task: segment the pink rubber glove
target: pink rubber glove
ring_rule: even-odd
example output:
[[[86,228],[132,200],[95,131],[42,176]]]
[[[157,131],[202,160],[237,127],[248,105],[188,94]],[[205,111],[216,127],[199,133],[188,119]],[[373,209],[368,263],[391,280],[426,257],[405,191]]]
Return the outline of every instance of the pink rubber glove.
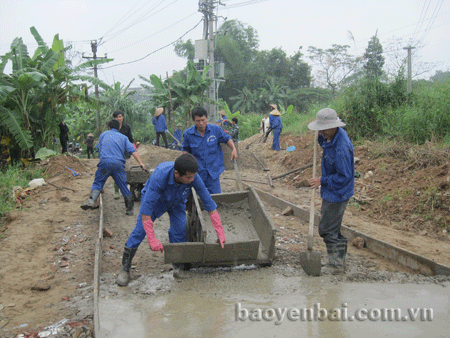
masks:
[[[226,241],[226,240],[223,227],[222,228],[222,223],[218,212],[214,212],[214,213],[209,215],[213,226],[216,232],[217,236],[222,248],[224,248],[224,244]]]
[[[158,239],[156,239],[153,228],[153,223],[151,219],[148,220],[144,221],[143,222],[143,226],[147,236],[148,242],[152,251],[158,251],[163,252],[163,247],[161,243]]]

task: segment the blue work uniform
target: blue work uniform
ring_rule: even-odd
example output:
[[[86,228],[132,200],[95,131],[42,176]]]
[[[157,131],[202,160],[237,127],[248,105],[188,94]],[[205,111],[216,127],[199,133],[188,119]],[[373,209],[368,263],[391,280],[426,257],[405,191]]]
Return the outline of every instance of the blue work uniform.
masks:
[[[228,122],[222,122],[228,119],[227,118],[226,115],[222,115],[224,116],[219,117],[218,122],[220,122],[224,127],[228,125]]]
[[[99,150],[99,158],[100,158],[95,175],[95,178],[91,190],[102,190],[108,177],[112,176],[124,197],[131,195],[126,183],[126,178],[125,165],[126,159],[124,155],[125,151],[131,154],[136,151],[127,136],[123,135],[117,130],[113,128],[100,134],[98,145]]]
[[[177,128],[174,132],[174,137],[181,145],[182,141],[182,132],[181,130]],[[178,144],[178,142],[175,149],[177,150],[181,150],[181,148]]]
[[[279,140],[283,125],[282,124],[281,117],[277,115],[269,115],[269,124],[272,129],[273,133],[273,143],[271,149],[278,151],[280,150],[280,144]]]
[[[187,241],[186,230],[186,203],[193,187],[203,202],[206,211],[212,211],[217,209],[217,205],[212,199],[199,175],[195,175],[194,180],[189,184],[179,184],[175,182],[174,175],[174,162],[163,162],[157,166],[146,183],[142,191],[141,205],[135,228],[132,232],[126,244],[127,248],[137,248],[146,236],[142,221],[142,215],[150,216],[153,222],[167,211],[170,218],[169,239],[170,243],[178,243]]]
[[[197,131],[195,126],[188,128],[184,133],[183,137],[182,150],[191,154],[197,159],[199,166],[198,173],[205,184],[206,187],[211,194],[221,193],[220,179],[220,175],[225,169],[223,154],[220,143],[226,143],[232,138],[218,126],[211,124],[207,124],[205,132],[203,136]]]
[[[354,193],[354,151],[352,143],[344,129],[339,127],[334,138],[329,142],[320,134],[318,138],[318,142],[323,149],[323,152],[321,165],[322,169],[321,184],[321,196],[323,200],[321,210],[321,220],[319,224],[319,233],[326,245],[331,245],[340,244],[347,245],[347,240],[341,233],[341,226],[344,213],[349,199]]]
[[[154,126],[155,130],[155,132],[159,132],[164,133],[167,128],[166,120],[164,116],[162,115],[161,115],[153,117],[152,122]]]

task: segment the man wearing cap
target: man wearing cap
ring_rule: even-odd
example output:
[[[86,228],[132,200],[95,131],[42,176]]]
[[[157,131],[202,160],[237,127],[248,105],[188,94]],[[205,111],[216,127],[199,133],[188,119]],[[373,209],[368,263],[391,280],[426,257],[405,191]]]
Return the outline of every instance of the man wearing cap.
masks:
[[[220,175],[225,169],[223,154],[221,143],[226,144],[231,150],[231,160],[238,158],[237,151],[233,142],[229,134],[216,125],[207,123],[208,119],[207,111],[201,107],[195,107],[191,113],[195,125],[185,130],[183,137],[182,149],[183,153],[191,153],[197,159],[199,166],[198,174],[204,182],[206,187],[211,194],[221,193],[220,179]]]
[[[352,143],[345,130],[340,127],[346,126],[337,116],[336,110],[326,108],[319,111],[316,116],[316,121],[309,123],[308,128],[319,132],[318,141],[323,150],[321,166],[322,170],[322,176],[318,178],[314,177],[309,180],[310,185],[312,189],[321,186],[321,196],[322,200],[321,215],[321,219],[319,225],[319,233],[326,245],[329,263],[324,268],[321,272],[334,274],[341,273],[345,273],[345,259],[347,251],[347,239],[341,233],[341,226],[344,213],[348,202],[350,198],[354,193],[354,151]]]
[[[163,139],[165,144],[165,148],[168,148],[168,143],[167,138],[165,133],[167,129],[166,119],[165,118],[163,114],[162,116],[164,109],[161,107],[155,109],[155,116],[153,117],[152,122],[155,128],[156,136],[156,146],[159,146],[159,138],[161,135]]]
[[[273,143],[271,149],[273,150],[280,151],[280,144],[279,140],[283,125],[282,126],[281,116],[280,118],[281,113],[277,110],[277,105],[273,104],[270,104],[270,107],[271,111],[269,117],[269,123],[270,127],[269,127],[267,132],[266,133],[266,139],[271,130],[272,132],[273,130]]]
[[[90,154],[92,154],[93,158],[95,158],[93,148],[94,139],[94,135],[91,133],[90,133],[86,136],[88,136],[85,142],[84,143],[86,144],[87,148],[87,156],[89,160],[90,158]]]
[[[175,149],[176,150],[181,150],[182,138],[182,129],[181,131],[182,126],[181,124],[177,124],[177,128],[174,132],[174,137],[176,141],[178,141],[176,146]]]

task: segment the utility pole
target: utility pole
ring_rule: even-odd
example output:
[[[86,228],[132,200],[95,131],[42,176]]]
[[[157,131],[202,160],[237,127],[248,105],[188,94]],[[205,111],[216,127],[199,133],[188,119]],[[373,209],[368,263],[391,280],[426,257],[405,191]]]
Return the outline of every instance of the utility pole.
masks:
[[[96,60],[97,58],[101,59],[105,59],[107,58],[106,53],[104,57],[97,57],[96,52],[97,54],[97,40],[91,40],[91,48],[93,55],[93,57],[85,57],[84,55],[81,57],[91,60],[91,59]],[[97,129],[99,135],[101,133],[100,122],[100,109],[97,109]],[[99,98],[98,86],[96,83],[95,85],[95,96],[98,101]],[[97,68],[97,64],[94,64],[94,77],[98,79]]]
[[[412,69],[411,54],[411,50],[415,48],[416,47],[409,46],[407,47],[402,48],[405,49],[408,51],[407,62],[408,63],[407,70],[407,93],[411,93],[412,91]]]
[[[208,41],[208,57],[209,61],[207,64],[205,59],[205,64],[212,65],[209,71],[209,77],[214,80],[208,91],[208,97],[210,98],[211,102],[216,99],[216,85],[214,67],[214,23],[217,18],[214,14],[215,2],[218,3],[218,1],[210,0],[199,0],[199,12],[204,13],[203,39]],[[212,103],[209,103],[209,113],[211,117],[216,118],[216,106]]]

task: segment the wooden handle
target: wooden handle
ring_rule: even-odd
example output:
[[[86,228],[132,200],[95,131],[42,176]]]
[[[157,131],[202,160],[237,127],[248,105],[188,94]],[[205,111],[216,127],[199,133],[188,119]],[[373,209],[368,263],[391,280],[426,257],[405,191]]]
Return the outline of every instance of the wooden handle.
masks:
[[[312,252],[313,242],[314,223],[315,213],[315,194],[316,188],[312,189],[311,190],[310,213],[309,223],[309,227],[308,242],[307,249]],[[317,164],[317,159],[318,137],[318,131],[315,131],[314,138],[314,148],[313,169],[313,178],[316,178]]]

